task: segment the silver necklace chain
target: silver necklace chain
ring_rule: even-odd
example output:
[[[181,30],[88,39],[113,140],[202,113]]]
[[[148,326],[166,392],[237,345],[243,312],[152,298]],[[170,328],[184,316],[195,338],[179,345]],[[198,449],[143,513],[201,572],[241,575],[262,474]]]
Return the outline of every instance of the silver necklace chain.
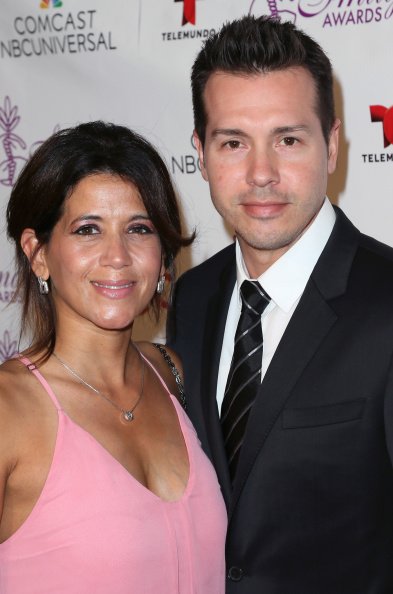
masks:
[[[140,392],[137,401],[131,409],[123,409],[118,405],[109,397],[78,375],[78,373],[63,360],[53,351],[53,355],[63,367],[81,383],[106,400],[114,407],[121,412],[121,419],[127,422],[130,422],[135,419],[134,412],[141,400],[143,395],[144,387],[145,365],[142,357],[138,349],[137,350],[141,364],[141,383]]]

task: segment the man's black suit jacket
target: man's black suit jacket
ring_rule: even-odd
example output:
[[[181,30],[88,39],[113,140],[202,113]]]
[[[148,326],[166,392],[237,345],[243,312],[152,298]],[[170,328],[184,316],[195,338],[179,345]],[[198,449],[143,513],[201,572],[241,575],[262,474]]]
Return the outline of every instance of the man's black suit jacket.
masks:
[[[268,369],[250,416],[233,490],[230,485],[215,396],[219,360],[228,307],[235,281],[235,252],[233,244],[182,276],[178,282],[168,324],[169,344],[179,353],[183,361],[188,410],[205,450],[215,466],[227,505],[229,522],[227,541],[227,593],[232,594],[393,594],[393,249],[359,233],[338,208],[337,219],[331,236],[317,263]]]

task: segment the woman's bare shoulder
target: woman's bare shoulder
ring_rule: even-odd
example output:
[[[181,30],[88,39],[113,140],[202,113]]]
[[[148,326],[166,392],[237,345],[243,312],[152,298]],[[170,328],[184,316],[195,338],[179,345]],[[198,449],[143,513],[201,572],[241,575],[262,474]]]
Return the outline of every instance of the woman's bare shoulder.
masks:
[[[28,416],[25,412],[29,409],[26,404],[26,395],[28,392],[29,380],[26,369],[20,361],[15,359],[4,362],[0,367],[0,472],[3,477],[10,471],[16,462],[18,455],[18,443],[20,439],[26,432],[24,431]]]
[[[5,423],[9,422],[12,417],[21,420],[26,418],[26,409],[27,403],[30,407],[36,391],[36,382],[32,375],[22,362],[17,359],[11,359],[0,365],[0,412],[1,426],[4,427]]]
[[[0,365],[0,399],[7,402],[12,400],[11,395],[16,393],[17,394],[23,391],[23,385],[27,380],[26,367],[17,359],[10,359]]]
[[[6,414],[16,415],[22,425],[23,422],[28,423],[32,418],[38,415],[43,402],[40,384],[34,376],[30,369],[18,358],[14,358],[7,361],[0,365],[0,405],[2,413]],[[30,414],[26,415],[26,409],[30,409]]]

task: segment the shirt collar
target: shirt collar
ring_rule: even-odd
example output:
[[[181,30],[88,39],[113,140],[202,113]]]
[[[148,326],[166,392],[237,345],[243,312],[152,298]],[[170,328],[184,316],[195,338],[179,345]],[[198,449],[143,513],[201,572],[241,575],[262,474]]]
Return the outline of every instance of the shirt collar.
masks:
[[[299,298],[303,292],[313,270],[331,234],[335,221],[336,216],[333,207],[326,197],[323,205],[313,222],[299,240],[257,279],[263,288],[269,295],[274,303],[283,310],[288,312]],[[240,287],[243,281],[250,279],[244,262],[239,243],[236,241],[237,289],[238,299],[241,304]]]

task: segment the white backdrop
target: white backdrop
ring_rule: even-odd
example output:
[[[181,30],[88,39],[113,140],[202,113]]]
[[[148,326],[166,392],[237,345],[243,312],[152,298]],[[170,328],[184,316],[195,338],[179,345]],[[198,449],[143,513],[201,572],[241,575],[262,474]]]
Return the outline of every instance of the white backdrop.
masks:
[[[329,195],[361,230],[393,246],[393,0],[110,0],[1,0],[0,51],[0,362],[17,350],[19,312],[17,305],[8,306],[15,284],[12,260],[13,252],[5,237],[4,211],[11,188],[22,166],[35,147],[55,130],[88,120],[101,119],[127,125],[148,137],[164,156],[179,192],[187,229],[197,228],[198,238],[192,248],[184,252],[179,262],[180,271],[201,261],[232,240],[210,202],[207,186],[200,175],[196,152],[192,144],[192,113],[189,74],[191,66],[204,38],[225,21],[247,14],[273,14],[290,20],[315,38],[327,52],[334,65],[337,110],[344,123],[341,140],[341,159],[337,172],[330,182]],[[163,336],[163,326],[154,330],[144,317],[137,324],[137,336]]]

